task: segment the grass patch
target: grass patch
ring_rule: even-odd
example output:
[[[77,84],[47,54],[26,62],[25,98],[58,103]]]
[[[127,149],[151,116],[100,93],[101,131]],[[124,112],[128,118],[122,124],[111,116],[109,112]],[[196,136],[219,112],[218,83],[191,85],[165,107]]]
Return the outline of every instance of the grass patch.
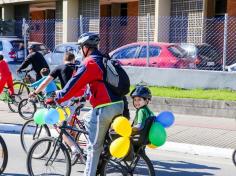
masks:
[[[178,88],[174,87],[149,87],[151,91],[153,96],[163,97],[174,98],[187,98],[198,99],[217,100],[221,100],[236,101],[236,91],[223,89],[206,89],[208,90],[200,89],[190,89],[192,90]],[[133,90],[134,86],[133,87],[132,85],[131,90]]]

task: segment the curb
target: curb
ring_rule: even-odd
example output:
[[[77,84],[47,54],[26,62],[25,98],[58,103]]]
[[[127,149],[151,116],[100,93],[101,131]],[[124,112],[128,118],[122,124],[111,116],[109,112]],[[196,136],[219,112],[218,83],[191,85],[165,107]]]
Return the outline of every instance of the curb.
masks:
[[[234,150],[235,149],[221,148],[213,147],[209,146],[205,146],[197,145],[182,143],[170,142],[166,142],[165,145],[159,148],[153,150],[159,150],[165,151],[182,153],[189,154],[204,156],[211,157],[225,158],[230,159],[232,158],[232,154]],[[20,133],[22,126],[23,125],[15,124],[0,124],[0,133],[20,134]],[[152,149],[147,148],[149,149],[147,150],[152,150]]]
[[[154,150],[161,150],[166,151],[183,153],[197,155],[211,157],[225,158],[230,159],[232,158],[232,154],[234,150],[234,149],[225,148],[221,148],[209,146],[196,145],[192,144],[181,143],[171,142],[166,142],[163,147],[161,147]]]

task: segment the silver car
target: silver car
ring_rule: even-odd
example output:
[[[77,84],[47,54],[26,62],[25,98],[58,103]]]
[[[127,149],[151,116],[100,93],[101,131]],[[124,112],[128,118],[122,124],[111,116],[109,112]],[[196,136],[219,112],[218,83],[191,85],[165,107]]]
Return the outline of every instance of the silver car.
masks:
[[[75,42],[67,42],[69,43],[65,43],[57,45],[54,50],[50,53],[49,53],[44,56],[46,60],[50,66],[53,65],[59,65],[63,64],[63,58],[66,52],[70,52],[74,54],[75,55],[75,59],[77,63],[81,62],[82,58],[82,56],[79,51],[79,45]]]

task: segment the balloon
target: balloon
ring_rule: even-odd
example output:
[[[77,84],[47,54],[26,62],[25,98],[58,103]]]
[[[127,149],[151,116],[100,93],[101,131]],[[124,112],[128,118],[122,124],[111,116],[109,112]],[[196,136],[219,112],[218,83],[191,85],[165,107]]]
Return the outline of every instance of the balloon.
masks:
[[[164,128],[160,123],[156,122],[154,122],[151,127],[149,133],[149,139],[151,143],[152,144],[159,147],[160,146],[164,144],[166,140],[166,132]]]
[[[64,112],[62,108],[58,108],[56,109],[59,114],[59,119],[60,121],[64,121],[66,118]]]
[[[155,121],[161,123],[165,128],[169,127],[174,123],[175,119],[173,113],[168,111],[164,111],[162,112],[156,117]]]
[[[56,124],[59,120],[59,114],[57,110],[52,108],[51,109],[50,108],[48,112],[45,116],[45,123],[48,124],[52,124],[50,125]]]
[[[130,148],[130,142],[129,138],[125,137],[120,137],[118,138],[112,142],[109,149],[110,149],[110,151],[111,155],[117,158],[121,158],[125,157],[128,153]]]
[[[35,123],[39,125],[41,125],[45,124],[45,119],[44,118],[48,111],[48,109],[43,108],[45,109],[40,109],[36,111],[33,118]]]
[[[148,144],[147,147],[151,149],[154,149],[158,147],[152,144]]]
[[[117,117],[114,121],[113,120],[112,127],[116,133],[124,137],[129,137],[131,135],[132,129],[132,128],[129,121],[128,120],[128,119],[122,116]]]

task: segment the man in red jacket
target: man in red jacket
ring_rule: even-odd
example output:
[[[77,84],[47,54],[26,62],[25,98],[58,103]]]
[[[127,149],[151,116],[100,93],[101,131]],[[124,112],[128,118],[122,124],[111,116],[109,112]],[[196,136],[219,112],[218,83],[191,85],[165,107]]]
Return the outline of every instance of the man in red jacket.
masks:
[[[93,33],[84,33],[79,37],[78,43],[81,47],[81,49],[84,59],[82,63],[78,69],[76,73],[69,81],[66,85],[58,94],[58,98],[57,102],[60,103],[64,102],[70,99],[80,91],[88,84],[91,92],[90,102],[93,107],[88,116],[86,126],[89,134],[86,166],[84,174],[86,176],[95,176],[96,174],[99,158],[103,148],[104,139],[110,125],[114,117],[119,115],[123,113],[124,105],[123,98],[113,93],[106,83],[105,85],[104,76],[105,68],[103,62],[103,55],[98,51],[97,47],[100,39],[97,34]]]
[[[0,92],[1,94],[3,90],[5,85],[7,84],[7,86],[9,89],[9,93],[10,95],[14,94],[13,82],[12,75],[10,71],[7,63],[6,63],[2,54],[0,54]]]

